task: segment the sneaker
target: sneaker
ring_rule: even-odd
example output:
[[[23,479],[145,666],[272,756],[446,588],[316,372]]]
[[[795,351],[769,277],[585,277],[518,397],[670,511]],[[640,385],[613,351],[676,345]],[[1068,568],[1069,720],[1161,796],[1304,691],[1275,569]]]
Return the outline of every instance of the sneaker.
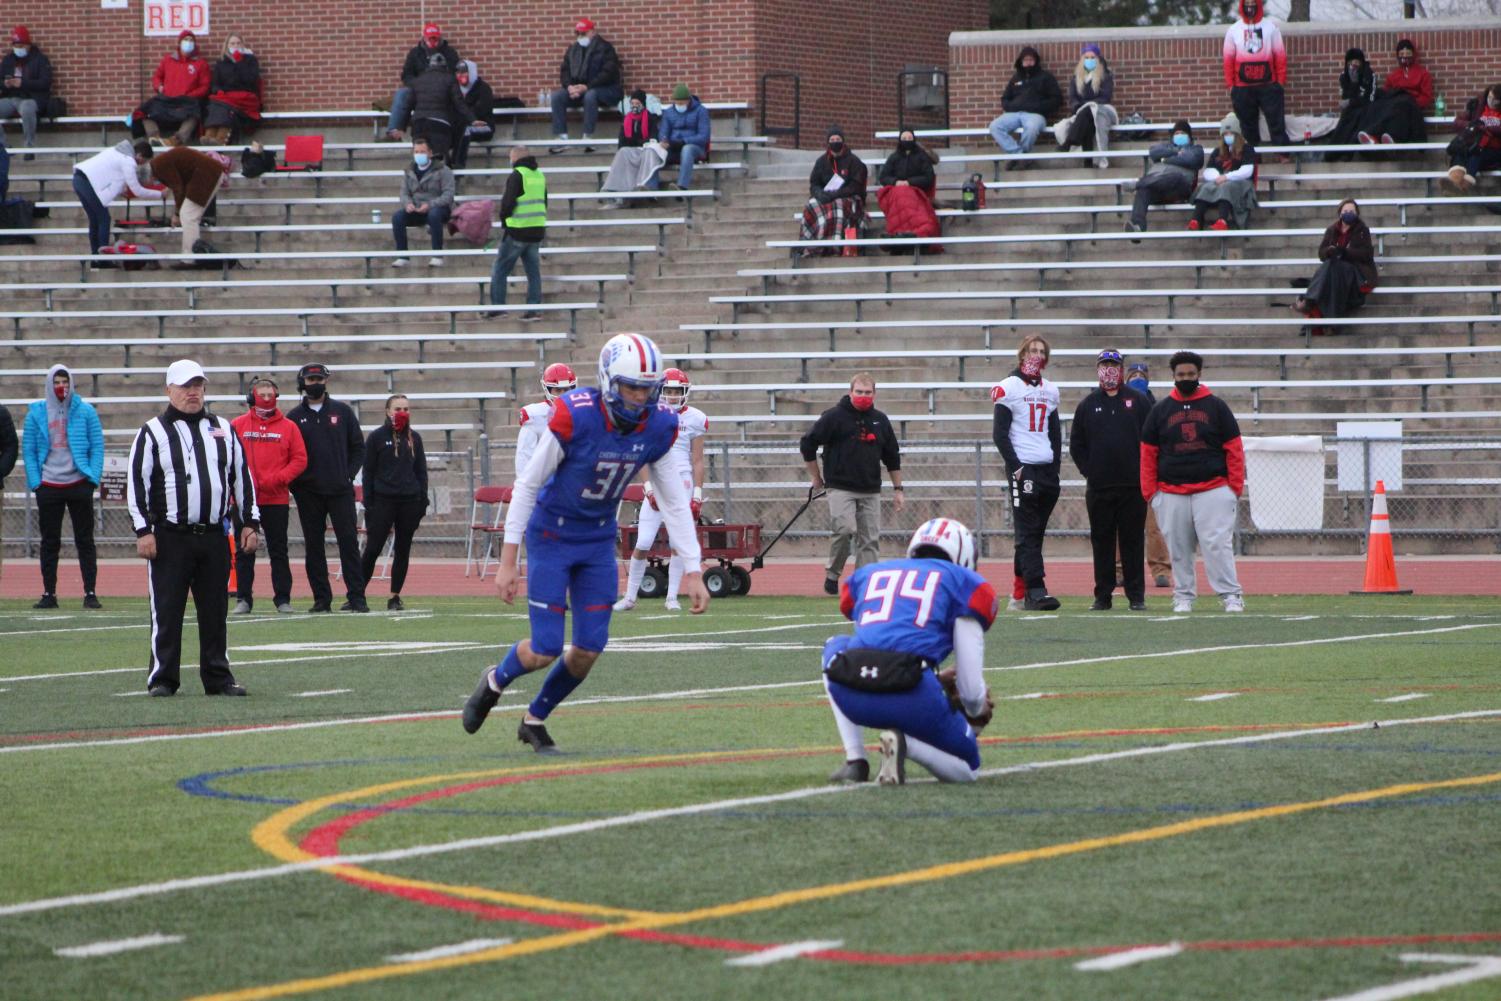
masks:
[[[308,610],[309,614],[331,613],[332,609],[330,603],[325,601],[316,601]]]
[[[479,730],[490,712],[498,702],[500,694],[491,688],[489,681],[492,669],[488,667],[483,673],[478,686],[465,702],[462,712],[462,725],[466,733],[473,734]]]
[[[534,310],[530,310],[523,313],[519,318],[521,322],[526,323],[536,322],[542,319],[543,314],[539,311]]]
[[[548,152],[554,155],[566,153],[570,147],[563,145],[555,145],[548,148]],[[567,142],[569,137],[565,134],[554,136],[555,142]]]
[[[1021,611],[1025,610],[1025,604],[1024,599],[1020,599],[1013,597],[1008,600],[1007,611]]]
[[[829,782],[835,784],[849,784],[862,783],[870,781],[870,768],[867,760],[862,758],[847,761],[829,776]]]
[[[239,697],[248,696],[248,691],[244,686],[232,681],[219,688],[219,689],[205,692],[206,695],[215,696],[226,696]]]
[[[905,783],[906,738],[900,731],[886,730],[881,732],[879,740],[881,757],[877,780],[879,785],[900,785]]]
[[[1113,603],[1111,598],[1108,597],[1104,598],[1095,598],[1090,607],[1090,611],[1104,611],[1112,609]]]
[[[1124,226],[1123,231],[1129,233],[1140,233],[1144,231],[1143,227],[1131,221],[1127,221]],[[1130,241],[1134,244],[1138,244],[1142,241],[1134,238]]]
[[[1023,610],[1028,611],[1055,611],[1061,606],[1058,599],[1050,595],[1044,590],[1039,589],[1029,594],[1023,603]]]
[[[598,207],[601,210],[606,211],[621,210],[624,206],[624,202],[620,199],[606,199],[601,202]]]
[[[289,602],[283,602],[275,605],[275,611],[278,613],[285,614],[292,613],[295,611]]]
[[[82,607],[87,610],[102,610],[103,607],[95,593],[91,591],[86,594],[83,600]]]
[[[392,260],[389,266],[392,268],[404,268],[408,266],[410,262],[408,258],[403,257],[399,257]]]
[[[1227,231],[1229,228],[1229,224],[1223,219],[1219,219],[1210,225],[1210,229],[1218,231]]]
[[[342,612],[367,613],[370,611],[367,603],[364,598],[352,598],[343,602],[338,610]]]
[[[399,595],[392,595],[388,600],[386,607],[387,611],[404,611],[405,607],[404,603]]]
[[[1146,611],[1147,607],[1144,600],[1135,600],[1130,602],[1129,607],[1130,611]]]
[[[1395,139],[1388,133],[1383,133],[1380,138],[1380,142],[1384,145],[1392,145],[1396,144]]]
[[[613,605],[613,611],[618,612],[625,612],[630,611],[636,607],[636,601],[630,598],[622,597]]]
[[[444,260],[440,257],[429,257],[427,264],[429,268],[438,268],[444,266]]]
[[[148,695],[151,697],[171,697],[175,696],[175,690],[164,683],[159,683],[148,688]]]
[[[823,585],[825,594],[837,596],[839,593],[839,582],[837,578],[826,577]],[[39,604],[37,607],[41,607]]]
[[[669,598],[664,601],[664,610],[674,612],[681,611],[682,607],[677,598]]]
[[[379,141],[395,143],[403,141],[403,133],[399,130],[387,130]]]
[[[1195,219],[1191,219],[1186,227],[1188,231],[1199,231],[1201,228],[1201,224],[1199,220]]]
[[[1175,598],[1173,604],[1173,614],[1182,614],[1191,613],[1193,607],[1193,603],[1191,599]]]
[[[1357,140],[1362,145],[1375,145],[1377,142],[1376,138],[1364,131],[1357,132]]]
[[[1110,166],[1110,160],[1106,157],[1097,157],[1094,162],[1097,169],[1108,169]]]
[[[543,754],[558,753],[554,742],[548,733],[544,723],[529,723],[524,718],[518,727],[517,737],[520,742],[528,744],[538,753]]]
[[[1154,585],[1159,588],[1166,588],[1171,586],[1171,583],[1167,575],[1163,574],[1159,574],[1154,577]]]
[[[59,607],[55,595],[51,594],[44,594],[39,600],[32,605],[33,609],[41,610],[48,609],[55,609]]]
[[[233,614],[238,615],[246,615],[251,614],[252,610],[251,604],[243,599],[237,600],[233,610]]]
[[[1241,595],[1232,594],[1224,597],[1223,601],[1224,607],[1224,611],[1228,613],[1241,613],[1245,611],[1243,596]]]

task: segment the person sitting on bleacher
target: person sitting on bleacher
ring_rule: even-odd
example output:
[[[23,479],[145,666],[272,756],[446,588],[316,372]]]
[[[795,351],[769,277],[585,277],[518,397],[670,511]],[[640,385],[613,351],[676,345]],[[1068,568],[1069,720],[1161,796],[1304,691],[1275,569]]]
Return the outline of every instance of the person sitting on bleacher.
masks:
[[[657,171],[665,162],[666,152],[660,141],[660,117],[647,110],[645,90],[636,89],[630,93],[627,113],[623,116],[617,151],[612,161],[609,173],[601,187],[602,192],[627,192],[653,186]],[[614,199],[601,203],[602,209],[617,209],[624,206],[623,200]]]
[[[494,93],[488,82],[481,78],[477,64],[470,59],[460,63],[455,78],[468,112],[468,122],[460,131],[454,163],[455,167],[462,168],[466,166],[469,147],[473,141],[488,142],[494,137]]]
[[[1144,174],[1134,185],[1135,195],[1131,215],[1124,228],[1126,232],[1144,232],[1147,227],[1147,209],[1152,204],[1170,204],[1187,200],[1205,160],[1204,148],[1193,142],[1191,125],[1185,118],[1174,122],[1171,141],[1154,145],[1149,149],[1148,161]]]
[[[1434,97],[1432,78],[1427,69],[1418,64],[1415,44],[1404,38],[1397,43],[1396,54],[1398,65],[1385,79],[1375,98],[1366,108],[1361,118],[1356,138],[1361,144],[1419,142],[1426,141],[1427,135],[1424,116],[1433,103]]]
[[[207,61],[197,54],[196,36],[191,30],[184,30],[179,34],[176,49],[162,58],[152,76],[152,84],[155,95],[132,115],[132,134],[137,137],[144,136],[155,145],[162,144],[162,130],[176,130],[168,142],[174,145],[190,143],[196,136],[203,116],[203,103],[209,92],[211,80],[211,71]]]
[[[1455,118],[1455,126],[1459,133],[1448,148],[1451,165],[1447,177],[1441,180],[1441,185],[1448,190],[1463,194],[1474,188],[1481,171],[1501,169],[1501,84],[1494,84],[1479,96],[1470,100],[1463,111]]]
[[[252,128],[260,120],[264,93],[264,85],[257,58],[237,33],[231,33],[226,39],[222,57],[213,65],[203,140],[205,144],[222,145],[239,139],[240,134]]]
[[[453,210],[456,187],[453,172],[434,156],[428,141],[419,135],[412,143],[413,161],[404,172],[400,197],[401,207],[392,217],[392,226],[396,249],[404,254],[408,249],[407,228],[424,225],[429,228],[432,250],[437,251],[443,248],[444,228]],[[410,260],[402,255],[392,260],[391,267],[406,267]],[[429,267],[441,267],[443,262],[441,257],[433,256],[428,261]]]
[[[29,149],[35,146],[38,117],[45,112],[52,86],[52,70],[49,59],[32,40],[26,26],[16,26],[10,33],[11,51],[0,60],[0,119],[15,116],[21,117],[24,147]],[[3,128],[0,128],[0,145],[3,145]]]
[[[1042,130],[1061,105],[1062,95],[1055,77],[1042,67],[1039,53],[1034,47],[1026,46],[1020,52],[1014,63],[1014,73],[1002,94],[1003,113],[991,122],[988,128],[991,135],[1006,154],[1014,154],[1030,152]],[[1011,132],[1021,129],[1021,140],[1013,139]],[[1014,169],[1020,162],[1013,162],[1007,169]]]
[[[879,172],[878,202],[886,220],[886,236],[891,237],[936,237],[942,232],[932,201],[936,183],[933,160],[917,142],[913,130],[904,128],[899,135],[896,149],[886,160]],[[891,251],[901,253],[910,248],[895,248]]]
[[[1221,142],[1216,145],[1201,176],[1201,182],[1193,194],[1193,216],[1187,228],[1196,232],[1206,225],[1208,213],[1217,209],[1218,217],[1209,227],[1216,230],[1247,229],[1250,211],[1257,206],[1255,191],[1256,173],[1259,158],[1254,148],[1233,128],[1227,127],[1222,130]]]
[[[1340,118],[1335,128],[1322,139],[1323,144],[1345,145],[1354,143],[1363,123],[1368,107],[1376,96],[1374,75],[1361,48],[1349,48],[1345,54],[1344,66],[1339,77],[1340,99]],[[1326,155],[1329,161],[1348,159],[1350,155],[1336,152]]]
[[[1294,302],[1293,309],[1311,318],[1330,318],[1351,316],[1365,302],[1365,296],[1376,286],[1378,274],[1374,259],[1374,246],[1369,229],[1359,216],[1358,203],[1352,198],[1346,198],[1339,206],[1337,220],[1326,229],[1319,250],[1321,264],[1302,295]]]
[[[429,57],[428,68],[412,82],[412,129],[414,138],[426,138],[433,157],[446,162],[455,145],[456,135],[471,122],[470,113],[452,67],[441,53],[434,53]]]
[[[583,16],[574,23],[575,40],[565,52],[560,68],[560,87],[551,93],[552,132],[556,140],[568,140],[567,112],[570,107],[583,107],[582,137],[586,142],[593,138],[599,108],[617,104],[623,96],[618,55],[613,45],[596,34],[594,21]],[[555,154],[567,151],[567,146],[554,146],[549,151]],[[584,152],[592,151],[586,144]]]
[[[428,22],[423,26],[422,39],[407,53],[401,73],[401,85],[393,94],[385,137],[386,141],[400,142],[403,138],[403,131],[407,126],[413,106],[413,93],[411,88],[414,81],[426,71],[431,54],[442,54],[448,67],[457,67],[461,61],[459,54],[447,40],[443,38],[440,26],[435,22]]]
[[[1104,58],[1100,46],[1090,42],[1083,47],[1080,59],[1069,81],[1069,99],[1070,115],[1052,128],[1061,150],[1066,152],[1077,145],[1081,150],[1108,150],[1110,129],[1119,121],[1116,109],[1110,104],[1113,94],[1113,75]],[[1095,160],[1096,166],[1102,169],[1109,167],[1109,158],[1100,157]]]
[[[203,218],[230,168],[227,160],[217,153],[205,153],[182,145],[152,158],[151,174],[173,194],[176,206],[170,223],[182,229],[181,254],[187,256],[194,253],[194,245],[198,242]],[[173,262],[172,267],[177,270],[192,267],[190,262]]]
[[[145,187],[140,182],[137,167],[152,162],[154,150],[145,139],[123,141],[75,165],[72,183],[87,216],[90,253],[98,256],[101,247],[111,243],[111,218],[108,205],[128,188],[134,198],[161,200],[164,196],[161,190]],[[89,266],[97,269],[115,266],[113,262],[95,260]]]
[[[800,239],[806,241],[824,241],[852,235],[858,237],[863,235],[866,224],[865,202],[868,182],[868,167],[845,144],[842,128],[833,124],[827,132],[827,150],[816,160],[810,175],[810,197],[805,206],[800,229]],[[803,257],[838,253],[838,248],[810,249],[802,251]]]
[[[667,165],[679,165],[677,187],[684,191],[691,187],[694,163],[707,159],[711,141],[711,125],[708,111],[685,83],[678,83],[673,90],[672,104],[662,110],[661,135],[668,154]],[[654,188],[659,185],[655,176],[649,186]]]

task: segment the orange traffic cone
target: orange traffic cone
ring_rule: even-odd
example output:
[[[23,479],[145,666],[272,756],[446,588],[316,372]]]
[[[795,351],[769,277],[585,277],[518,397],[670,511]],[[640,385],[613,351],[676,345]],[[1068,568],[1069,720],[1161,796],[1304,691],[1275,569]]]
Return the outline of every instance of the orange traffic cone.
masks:
[[[1371,521],[1368,535],[1367,558],[1363,588],[1350,594],[1382,594],[1405,595],[1414,593],[1409,589],[1398,589],[1385,489],[1383,480],[1377,480],[1372,499]]]

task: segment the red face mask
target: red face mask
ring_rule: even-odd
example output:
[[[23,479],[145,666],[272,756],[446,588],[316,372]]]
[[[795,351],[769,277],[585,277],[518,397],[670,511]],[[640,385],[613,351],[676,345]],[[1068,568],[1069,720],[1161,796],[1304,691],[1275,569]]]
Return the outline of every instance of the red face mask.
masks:
[[[1098,382],[1101,388],[1107,391],[1117,390],[1121,384],[1122,378],[1122,373],[1120,368],[1116,366],[1102,366],[1097,369]]]
[[[277,413],[276,402],[276,396],[256,395],[254,408],[255,415],[264,420],[268,420]]]
[[[1028,357],[1021,361],[1019,368],[1022,374],[1029,378],[1036,378],[1040,375],[1046,364],[1046,358],[1038,355]]]
[[[68,387],[65,385],[56,385],[53,390],[56,397],[59,401],[65,400],[68,392]]]
[[[411,415],[407,412],[396,412],[391,417],[392,427],[397,432],[405,432],[409,425]]]
[[[856,394],[852,392],[850,395],[851,404],[857,410],[862,412],[870,410],[873,406],[874,402],[874,394]]]

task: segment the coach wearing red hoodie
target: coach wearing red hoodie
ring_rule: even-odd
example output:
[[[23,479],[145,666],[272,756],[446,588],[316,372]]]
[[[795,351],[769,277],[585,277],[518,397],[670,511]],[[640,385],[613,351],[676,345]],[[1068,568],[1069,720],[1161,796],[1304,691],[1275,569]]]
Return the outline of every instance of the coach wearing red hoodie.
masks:
[[[1169,359],[1175,388],[1153,408],[1141,433],[1141,493],[1149,502],[1168,545],[1173,569],[1175,614],[1191,612],[1196,595],[1195,546],[1201,551],[1209,584],[1222,599],[1225,612],[1244,612],[1244,604],[1233,555],[1233,537],[1239,497],[1245,486],[1245,459],[1238,424],[1229,407],[1199,382],[1204,359],[1192,351],[1178,351]]]
[[[285,418],[277,406],[278,389],[274,381],[263,377],[252,384],[249,410],[231,423],[243,443],[261,517],[261,530],[270,559],[274,605],[277,612],[293,612],[290,602],[292,579],[288,556],[289,485],[307,466],[307,457],[304,441],[297,425]],[[240,551],[236,554],[237,598],[234,614],[248,614],[252,611],[255,553]]]

